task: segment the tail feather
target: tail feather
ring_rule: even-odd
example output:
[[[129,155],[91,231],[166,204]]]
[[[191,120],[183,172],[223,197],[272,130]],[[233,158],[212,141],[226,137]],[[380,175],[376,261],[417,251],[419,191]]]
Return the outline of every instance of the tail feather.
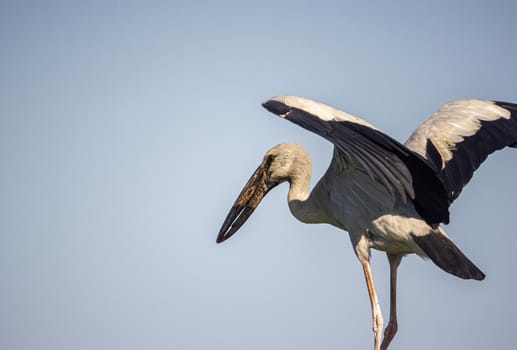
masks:
[[[465,279],[483,280],[485,278],[485,274],[468,259],[453,242],[444,235],[438,232],[432,232],[423,236],[411,235],[417,244],[435,264],[445,271],[458,277]]]

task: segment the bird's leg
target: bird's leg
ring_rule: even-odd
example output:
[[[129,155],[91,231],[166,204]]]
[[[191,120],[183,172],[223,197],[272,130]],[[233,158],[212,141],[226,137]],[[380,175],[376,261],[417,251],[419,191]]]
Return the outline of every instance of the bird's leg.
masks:
[[[365,261],[361,261],[363,267],[372,309],[373,329],[375,340],[374,350],[380,350],[381,340],[383,325],[383,319],[381,309],[377,297],[373,280],[372,271],[371,273],[370,265],[368,260],[363,260]]]
[[[384,332],[384,338],[381,345],[381,350],[387,350],[390,343],[394,337],[398,329],[397,319],[396,304],[396,294],[397,274],[397,270],[402,258],[402,255],[396,254],[391,254],[389,253],[387,254],[390,266],[390,318],[387,326]]]

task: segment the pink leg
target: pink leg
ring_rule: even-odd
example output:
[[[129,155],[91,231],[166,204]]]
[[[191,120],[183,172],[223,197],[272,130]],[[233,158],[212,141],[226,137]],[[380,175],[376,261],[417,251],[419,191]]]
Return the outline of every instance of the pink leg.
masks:
[[[387,326],[384,332],[384,338],[381,346],[381,350],[387,350],[390,343],[393,339],[398,329],[397,317],[396,306],[396,294],[397,274],[397,270],[402,258],[402,255],[394,255],[388,253],[388,258],[390,265],[390,318]]]
[[[372,273],[370,267],[369,261],[362,262],[365,277],[366,281],[372,309],[373,326],[373,330],[375,339],[374,350],[380,350],[381,340],[383,325],[383,319],[379,303],[377,297],[374,285]]]

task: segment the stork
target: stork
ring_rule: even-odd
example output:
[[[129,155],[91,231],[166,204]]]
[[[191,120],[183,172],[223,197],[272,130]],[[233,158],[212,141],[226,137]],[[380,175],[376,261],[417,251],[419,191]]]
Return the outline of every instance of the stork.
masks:
[[[517,148],[517,104],[469,99],[450,101],[417,128],[403,145],[365,121],[321,103],[295,96],[278,96],[264,102],[263,107],[273,113],[323,137],[334,144],[333,158],[327,171],[310,193],[309,186],[312,169],[310,156],[301,146],[294,144],[279,144],[268,151],[236,200],[227,216],[217,237],[217,244],[227,240],[245,223],[267,192],[283,182],[289,182],[288,205],[291,213],[303,223],[327,223],[348,232],[355,253],[362,266],[366,282],[372,313],[375,350],[387,349],[397,331],[396,293],[397,269],[403,256],[413,253],[431,260],[444,271],[464,279],[482,280],[485,276],[448,237],[440,224],[449,224],[449,208],[480,165],[492,152],[507,147]],[[372,248],[386,252],[390,267],[390,308],[389,321],[382,337],[384,323],[369,262]]]

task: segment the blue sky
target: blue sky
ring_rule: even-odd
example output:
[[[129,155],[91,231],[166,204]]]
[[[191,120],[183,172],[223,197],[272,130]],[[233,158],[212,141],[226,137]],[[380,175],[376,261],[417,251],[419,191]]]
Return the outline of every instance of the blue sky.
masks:
[[[259,103],[274,95],[298,95],[318,100],[366,119],[402,142],[418,124],[448,101],[459,97],[517,101],[516,1],[462,1],[360,2],[353,1],[257,2],[5,2],[0,3],[0,194],[0,348],[15,350],[40,349],[360,349],[373,347],[369,303],[361,267],[352,251],[347,234],[327,225],[303,225],[290,216],[286,203],[287,185],[273,190],[238,234],[220,246],[214,242],[227,211],[268,148],[285,141],[300,143],[313,155],[314,183],[327,168],[333,147],[324,140],[264,111]],[[462,250],[488,275],[483,282],[461,280],[414,256],[404,259],[399,271],[399,332],[392,345],[392,349],[510,349],[516,329],[514,248],[517,244],[515,228],[517,151],[509,149],[489,157],[451,209],[452,221],[445,229]],[[384,315],[388,316],[388,267],[384,253],[376,252],[371,261]]]

